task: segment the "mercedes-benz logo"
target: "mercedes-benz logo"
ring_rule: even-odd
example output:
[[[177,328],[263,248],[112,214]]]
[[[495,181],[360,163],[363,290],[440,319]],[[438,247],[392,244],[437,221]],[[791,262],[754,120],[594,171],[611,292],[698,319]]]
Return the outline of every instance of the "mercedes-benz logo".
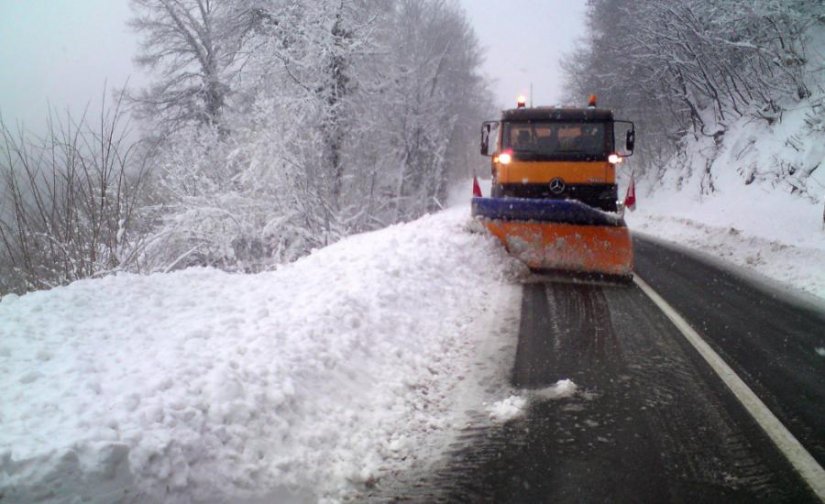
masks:
[[[549,186],[550,191],[554,194],[561,194],[565,189],[565,182],[560,178],[555,178],[550,181]]]

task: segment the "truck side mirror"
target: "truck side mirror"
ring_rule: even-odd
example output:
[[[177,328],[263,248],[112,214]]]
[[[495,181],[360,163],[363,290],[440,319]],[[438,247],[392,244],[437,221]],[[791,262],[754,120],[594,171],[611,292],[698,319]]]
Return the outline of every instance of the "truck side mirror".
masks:
[[[614,120],[614,137],[616,153],[623,157],[627,157],[632,155],[635,145],[635,126],[632,121],[622,120]],[[623,133],[625,138],[624,149],[621,148],[620,140]]]
[[[627,131],[626,136],[626,150],[631,153],[633,152],[635,144],[635,129],[632,129]]]
[[[491,148],[495,149],[495,144],[496,140],[494,136],[497,132],[498,121],[487,121],[482,124],[481,133],[481,142],[480,151],[481,155],[488,156],[492,155]]]

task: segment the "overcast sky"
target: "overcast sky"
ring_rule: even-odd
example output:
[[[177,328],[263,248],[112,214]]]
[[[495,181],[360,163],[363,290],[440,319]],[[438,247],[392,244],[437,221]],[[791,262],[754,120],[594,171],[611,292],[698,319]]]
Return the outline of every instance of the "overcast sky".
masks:
[[[129,76],[138,77],[138,71],[133,68],[132,61],[137,38],[124,24],[130,13],[127,0],[0,0],[0,112],[7,123],[24,122],[28,128],[38,130],[45,122],[49,104],[61,111],[68,107],[80,113],[89,102],[98,104],[103,93],[104,82],[108,80],[108,87],[122,86]]]
[[[77,114],[88,104],[99,104],[105,80],[110,88],[120,86],[129,79],[131,84],[144,82],[144,77],[132,65],[138,37],[124,25],[130,14],[127,0],[0,0],[0,111],[7,123],[24,122],[28,129],[38,130],[44,124],[49,105],[60,110],[70,109]],[[511,107],[519,93],[527,96],[532,82],[535,104],[555,104],[561,98],[562,84],[558,63],[562,54],[569,51],[584,31],[584,0],[459,0],[465,9],[485,51],[485,75],[491,79],[497,100],[502,107]]]
[[[520,94],[529,98],[530,83],[533,84],[533,105],[555,105],[562,99],[563,85],[559,65],[561,57],[572,50],[576,42],[585,35],[585,0],[460,0],[485,51],[486,58],[484,68],[487,76],[495,81],[492,87],[500,106],[512,107]]]

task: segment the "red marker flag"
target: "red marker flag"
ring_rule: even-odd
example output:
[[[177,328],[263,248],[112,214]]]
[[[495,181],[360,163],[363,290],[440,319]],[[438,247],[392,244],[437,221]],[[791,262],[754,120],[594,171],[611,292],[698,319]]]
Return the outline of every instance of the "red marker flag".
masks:
[[[635,179],[632,171],[630,182],[626,194],[624,201],[624,206],[632,211],[635,210],[636,203],[635,184]]]
[[[474,176],[473,183],[473,197],[482,197],[482,194],[480,186],[476,176]]]

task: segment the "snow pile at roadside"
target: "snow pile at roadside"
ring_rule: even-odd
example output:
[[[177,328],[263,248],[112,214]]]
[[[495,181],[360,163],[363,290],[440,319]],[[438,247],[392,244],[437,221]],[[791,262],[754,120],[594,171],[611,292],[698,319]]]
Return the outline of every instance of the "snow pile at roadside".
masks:
[[[825,232],[822,221],[823,209],[795,196],[774,191],[758,186],[739,186],[731,185],[710,196],[701,197],[689,191],[677,191],[658,188],[654,194],[638,195],[636,212],[626,212],[626,219],[632,231],[644,233],[700,250],[812,294],[825,299]]]
[[[462,422],[457,399],[478,372],[479,348],[498,309],[510,310],[501,277],[513,264],[491,237],[468,232],[465,206],[373,233],[351,237],[273,273],[236,276],[205,268],[147,276],[125,275],[77,282],[67,287],[1,299],[0,313],[0,496],[10,501],[56,500],[206,502],[260,499],[269,502],[310,502],[338,497],[373,484],[388,472],[403,470],[435,450]],[[498,338],[514,337],[498,330]]]

